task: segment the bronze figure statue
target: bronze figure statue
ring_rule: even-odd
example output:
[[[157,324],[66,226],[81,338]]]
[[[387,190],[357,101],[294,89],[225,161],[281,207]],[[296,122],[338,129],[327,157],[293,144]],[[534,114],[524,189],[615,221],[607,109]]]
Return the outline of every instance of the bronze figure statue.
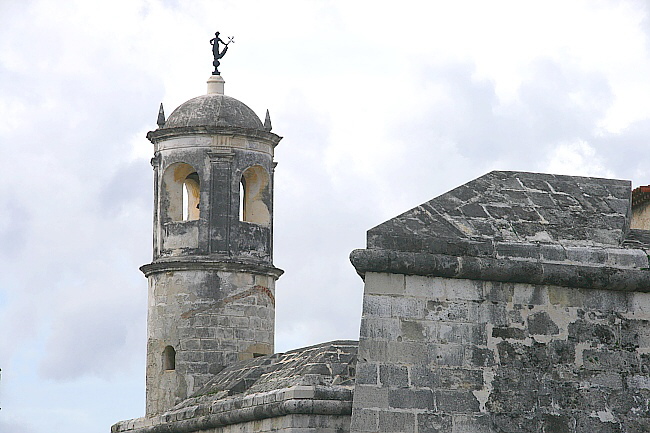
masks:
[[[210,40],[210,44],[212,45],[212,49],[214,58],[213,64],[215,68],[212,75],[220,75],[220,72],[218,70],[220,63],[219,59],[223,57],[227,51],[229,43],[234,42],[234,37],[229,37],[227,42],[222,41],[219,36],[220,32],[216,32],[214,38]],[[224,49],[220,50],[219,45],[220,43],[224,45]]]

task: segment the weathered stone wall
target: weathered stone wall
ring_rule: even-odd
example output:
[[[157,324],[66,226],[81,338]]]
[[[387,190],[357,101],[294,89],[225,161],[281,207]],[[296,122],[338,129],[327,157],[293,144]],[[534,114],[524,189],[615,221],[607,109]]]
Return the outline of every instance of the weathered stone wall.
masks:
[[[154,221],[154,258],[214,254],[239,257],[243,259],[272,263],[273,170],[273,145],[269,141],[235,133],[227,135],[188,134],[155,142],[155,156],[152,160],[154,171],[155,204]],[[170,172],[179,164],[186,164],[196,171],[200,190],[198,208],[198,219],[194,221],[172,221],[169,210],[170,206],[181,199],[180,195],[173,197],[169,190],[171,185],[181,180],[177,173]],[[240,184],[243,172],[252,167],[258,167],[269,177],[260,200],[270,215],[264,224],[251,224],[240,220],[239,214],[240,200]]]
[[[157,433],[161,432],[178,433],[198,432],[203,433],[236,433],[269,432],[298,433],[349,433],[351,407],[348,395],[342,395],[332,390],[320,391],[308,386],[299,386],[286,389],[219,401],[207,406],[192,406],[169,412],[161,416],[123,421],[112,426],[111,433]]]
[[[149,276],[149,297],[148,340],[146,378],[147,397],[146,412],[148,416],[167,410],[203,386],[226,365],[261,354],[273,353],[274,339],[275,277],[242,271],[188,269],[154,273]],[[168,345],[176,350],[175,370],[165,370],[163,364],[164,350]]]
[[[542,432],[547,433],[650,432],[650,293],[585,289],[543,285],[367,272],[365,276],[365,290],[351,432],[366,432],[466,433],[475,432]]]

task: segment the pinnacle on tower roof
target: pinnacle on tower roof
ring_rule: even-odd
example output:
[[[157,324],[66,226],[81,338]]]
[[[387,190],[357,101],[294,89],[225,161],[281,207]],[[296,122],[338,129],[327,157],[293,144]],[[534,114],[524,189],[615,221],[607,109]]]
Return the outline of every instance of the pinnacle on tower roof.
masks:
[[[272,126],[270,116],[268,108],[266,111],[266,115],[264,123],[264,130],[268,132],[269,132],[272,130]]]
[[[158,114],[157,120],[157,124],[159,128],[163,128],[166,122],[163,105],[163,103],[161,102]]]

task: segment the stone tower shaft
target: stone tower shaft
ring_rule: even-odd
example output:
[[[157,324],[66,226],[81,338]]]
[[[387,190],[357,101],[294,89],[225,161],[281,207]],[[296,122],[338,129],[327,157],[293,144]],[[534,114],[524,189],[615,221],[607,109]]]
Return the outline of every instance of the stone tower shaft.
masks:
[[[283,272],[272,263],[273,231],[273,152],[281,138],[265,129],[256,114],[241,102],[223,94],[223,81],[220,76],[212,76],[208,82],[208,94],[191,99],[178,107],[158,129],[146,135],[154,145],[154,198],[153,261],[141,268],[149,282],[146,411],[148,416],[164,412],[202,387],[218,371],[238,360],[274,352],[275,281]]]

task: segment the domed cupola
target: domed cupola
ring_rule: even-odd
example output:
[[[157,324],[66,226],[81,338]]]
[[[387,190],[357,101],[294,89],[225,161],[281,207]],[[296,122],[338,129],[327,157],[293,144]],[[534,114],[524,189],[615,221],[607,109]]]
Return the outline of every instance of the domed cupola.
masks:
[[[248,106],[236,99],[225,95],[215,93],[199,96],[189,100],[176,108],[166,121],[164,125],[164,129],[184,127],[222,127],[226,128],[230,127],[251,129],[264,131],[263,125],[259,118]]]
[[[146,136],[153,144],[154,194],[153,261],[140,268],[149,280],[147,372],[147,416],[162,413],[206,384],[213,374],[234,362],[273,352],[274,338],[275,282],[283,271],[273,266],[273,230],[274,148],[282,138],[272,132],[268,112],[264,124],[248,106],[234,98],[224,95],[224,81],[216,68],[226,49],[212,48],[215,55],[215,71],[208,81],[208,93],[183,102],[166,120],[161,106],[156,129]],[[223,43],[216,34],[213,44]]]

